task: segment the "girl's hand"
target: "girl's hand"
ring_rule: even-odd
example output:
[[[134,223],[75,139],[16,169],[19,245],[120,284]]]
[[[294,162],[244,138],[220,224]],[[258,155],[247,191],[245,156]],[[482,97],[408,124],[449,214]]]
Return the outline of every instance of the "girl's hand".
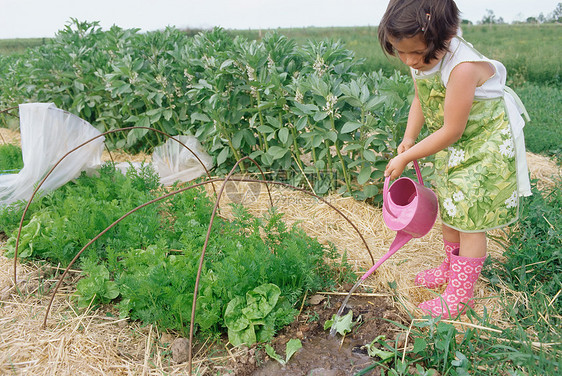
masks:
[[[399,177],[402,173],[406,166],[409,161],[403,157],[400,153],[399,155],[389,161],[386,168],[384,173],[385,177],[390,176],[390,179],[393,180]]]
[[[408,138],[404,138],[400,144],[399,145],[397,149],[398,154],[400,154],[411,148],[415,143],[415,140],[413,139]]]

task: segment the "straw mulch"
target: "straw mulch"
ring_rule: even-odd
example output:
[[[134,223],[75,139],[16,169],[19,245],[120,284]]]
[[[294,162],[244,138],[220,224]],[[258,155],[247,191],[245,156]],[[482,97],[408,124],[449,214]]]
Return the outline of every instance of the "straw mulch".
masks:
[[[46,329],[41,328],[49,296],[46,288],[52,288],[54,281],[44,277],[53,272],[37,265],[20,265],[18,269],[19,292],[13,288],[13,260],[0,256],[0,374],[69,375],[86,374],[135,375],[187,374],[187,364],[174,364],[166,354],[169,349],[165,343],[173,341],[153,326],[142,327],[137,323],[131,323],[121,319],[109,307],[105,310],[80,312],[74,310],[71,300],[73,280],[79,278],[76,273],[58,294]],[[357,233],[345,219],[330,207],[303,193],[275,186],[271,187],[273,202],[289,224],[295,223],[321,242],[334,244],[341,253],[346,252],[347,258],[359,276],[372,265],[371,257]],[[442,258],[442,234],[438,223],[425,237],[411,240],[364,282],[364,287],[373,291],[395,296],[397,310],[415,312],[417,304],[433,297],[438,292],[413,286],[415,273],[440,263]],[[337,195],[331,195],[325,199],[343,212],[357,227],[366,240],[375,261],[386,253],[395,236],[383,222],[381,209]],[[228,201],[242,202],[253,214],[264,214],[270,205],[265,186],[234,182],[221,199],[221,215],[229,217]],[[475,287],[476,309],[481,315],[485,305],[488,312],[501,328],[509,323],[502,323],[497,294],[490,289],[487,281],[481,277]],[[560,170],[555,163],[546,158],[528,153],[528,160],[532,178],[540,179],[542,186],[555,184],[560,178]],[[193,370],[205,375],[206,355],[204,350],[195,359]],[[489,239],[489,255],[501,260],[503,247]],[[1,127],[2,138],[17,142],[17,135]],[[492,234],[504,238],[504,233],[498,229]],[[392,291],[388,285],[395,281],[396,291]]]

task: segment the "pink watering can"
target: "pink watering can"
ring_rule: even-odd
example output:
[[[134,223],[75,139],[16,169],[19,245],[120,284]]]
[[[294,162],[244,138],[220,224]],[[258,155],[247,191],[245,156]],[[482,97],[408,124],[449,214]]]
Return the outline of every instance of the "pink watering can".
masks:
[[[397,231],[397,235],[386,254],[362,276],[352,288],[343,302],[334,320],[340,319],[347,303],[352,294],[368,276],[372,274],[379,266],[410,240],[415,237],[422,237],[430,231],[436,221],[438,208],[437,197],[432,190],[424,186],[418,163],[414,159],[414,166],[417,174],[418,182],[406,177],[398,178],[389,188],[390,178],[385,179],[383,191],[383,219],[388,227],[392,230]],[[330,336],[334,336],[336,332],[336,325],[332,325]]]
[[[393,184],[389,186],[390,178],[386,177],[383,189],[383,219],[387,226],[392,230],[397,231],[397,235],[390,247],[389,251],[361,277],[362,281],[375,271],[378,267],[411,239],[421,237],[427,234],[431,229],[436,221],[438,209],[438,204],[437,197],[432,190],[424,186],[418,162],[414,159],[414,166],[417,176],[418,182],[406,177],[402,177],[396,180]]]

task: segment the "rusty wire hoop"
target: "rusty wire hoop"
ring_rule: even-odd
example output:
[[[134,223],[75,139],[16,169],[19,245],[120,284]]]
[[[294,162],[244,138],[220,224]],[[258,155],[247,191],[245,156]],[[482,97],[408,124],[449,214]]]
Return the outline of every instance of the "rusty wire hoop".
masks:
[[[34,190],[24,209],[18,230],[14,255],[14,285],[17,285],[17,260],[18,248],[25,216],[33,199],[43,184],[53,171],[68,155],[89,143],[107,134],[136,129],[146,129],[157,132],[179,143],[193,154],[205,169],[209,180],[173,191],[142,204],[126,213],[89,241],[75,256],[64,271],[54,289],[44,317],[43,327],[46,327],[48,316],[58,290],[69,270],[83,252],[94,242],[125,218],[144,207],[187,190],[211,183],[217,198],[213,210],[199,264],[195,285],[191,320],[188,358],[189,362],[189,374],[192,374],[192,347],[197,294],[206,249],[209,240],[212,227],[223,191],[228,181],[253,182],[266,184],[270,202],[274,206],[268,184],[281,185],[305,193],[318,199],[329,206],[341,215],[355,230],[363,241],[373,263],[375,262],[371,251],[364,237],[352,221],[342,212],[326,200],[319,196],[304,189],[296,187],[286,183],[266,180],[264,173],[259,164],[248,156],[239,159],[229,173],[226,178],[212,178],[208,170],[196,154],[187,146],[172,136],[160,130],[148,127],[128,127],[107,131],[90,139],[66,153],[49,171]],[[240,163],[247,159],[257,166],[263,178],[262,180],[232,178],[233,173]],[[223,181],[218,195],[215,189],[214,182]]]
[[[198,156],[190,148],[180,141],[167,133],[157,129],[148,127],[126,127],[107,131],[92,138],[79,145],[62,156],[43,178],[34,190],[23,211],[18,230],[14,254],[14,264],[13,268],[14,272],[14,285],[17,289],[17,260],[19,244],[24,220],[30,205],[40,188],[56,167],[70,154],[91,142],[107,134],[126,131],[134,129],[147,129],[161,134],[177,142],[192,153],[196,158],[204,169],[209,179],[212,179],[209,171]],[[216,195],[214,184],[212,185],[215,195]]]

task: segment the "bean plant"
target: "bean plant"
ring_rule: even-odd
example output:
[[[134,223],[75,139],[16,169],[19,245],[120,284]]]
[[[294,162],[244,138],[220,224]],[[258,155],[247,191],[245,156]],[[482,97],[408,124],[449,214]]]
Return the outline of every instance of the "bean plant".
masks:
[[[382,169],[395,149],[406,121],[408,104],[413,93],[410,78],[399,74],[387,77],[380,72],[360,73],[362,62],[339,41],[309,41],[303,45],[276,33],[269,33],[259,41],[251,41],[218,28],[190,36],[175,28],[141,34],[138,29],[122,29],[116,26],[102,32],[98,22],[83,22],[74,19],[51,40],[20,55],[0,57],[0,73],[4,78],[0,84],[0,110],[26,102],[50,102],[87,120],[102,132],[130,126],[151,127],[173,135],[194,134],[215,159],[218,173],[226,173],[241,157],[250,156],[271,173],[290,173],[297,177],[294,182],[307,180],[309,188],[320,194],[338,189],[359,199],[374,198],[380,200]],[[149,151],[166,140],[158,133],[143,129],[134,129],[125,134],[110,133],[106,142],[111,148],[123,148],[131,152]],[[254,164],[241,166],[242,171],[255,171]]]

